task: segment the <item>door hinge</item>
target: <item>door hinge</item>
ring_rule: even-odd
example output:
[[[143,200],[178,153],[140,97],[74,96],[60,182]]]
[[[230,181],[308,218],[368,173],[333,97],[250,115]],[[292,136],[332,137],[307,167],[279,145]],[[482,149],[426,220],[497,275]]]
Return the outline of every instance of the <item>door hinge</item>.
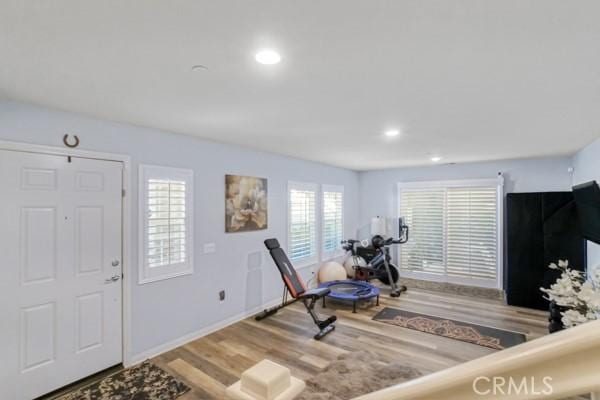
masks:
[[[126,193],[125,189],[122,189],[122,197],[125,197]]]

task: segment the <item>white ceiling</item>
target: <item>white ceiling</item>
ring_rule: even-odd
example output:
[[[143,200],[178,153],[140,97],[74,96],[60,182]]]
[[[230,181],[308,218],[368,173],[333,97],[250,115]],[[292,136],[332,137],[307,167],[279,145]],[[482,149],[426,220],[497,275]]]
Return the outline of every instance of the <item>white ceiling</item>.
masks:
[[[600,135],[600,0],[411,0],[211,0],[54,0],[50,1],[0,0],[0,92],[9,98],[58,108],[103,118],[178,132],[359,170],[428,164],[432,155],[441,155],[445,163],[573,153]],[[263,46],[279,49],[284,61],[274,67],[254,63],[254,52]],[[404,133],[396,139],[383,138],[384,129],[399,127]],[[194,64],[205,64],[209,70],[191,72]]]

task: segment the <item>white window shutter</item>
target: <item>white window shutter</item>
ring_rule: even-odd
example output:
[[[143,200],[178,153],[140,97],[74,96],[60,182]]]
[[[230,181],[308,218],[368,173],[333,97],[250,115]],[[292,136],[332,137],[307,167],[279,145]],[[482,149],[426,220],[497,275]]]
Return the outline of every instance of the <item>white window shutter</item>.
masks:
[[[501,257],[499,250],[501,246],[499,233],[502,213],[499,202],[502,184],[502,179],[495,180],[485,180],[434,182],[418,182],[399,185],[400,214],[410,228],[410,240],[400,248],[400,269],[409,277],[488,287],[500,287]]]
[[[322,190],[322,237],[323,253],[325,257],[336,256],[341,250],[341,242],[343,238],[343,229],[344,191],[342,186],[335,186],[323,185]]]
[[[186,182],[182,181],[161,179],[147,179],[147,206],[148,218],[147,237],[148,245],[147,262],[150,267],[157,267],[186,262],[186,206],[185,202]]]
[[[498,252],[497,245],[497,187],[475,187],[473,188],[449,188],[447,194],[447,272],[449,276],[489,279],[497,279],[497,256]]]
[[[193,269],[193,171],[185,169],[140,165],[139,185],[140,193],[139,200],[140,246],[139,257],[140,261],[139,278],[139,283],[146,283],[192,273]]]
[[[318,189],[316,185],[312,184],[294,183],[290,182],[288,192],[288,222],[289,226],[288,239],[288,251],[291,260],[297,261],[301,260],[305,263],[313,262],[317,260],[317,228],[316,209],[317,193]]]
[[[445,189],[431,188],[433,189],[402,190],[400,202],[402,211],[402,216],[409,227],[410,237],[408,242],[402,246],[400,268],[406,270],[440,275],[445,273],[444,258],[444,223],[445,201]]]

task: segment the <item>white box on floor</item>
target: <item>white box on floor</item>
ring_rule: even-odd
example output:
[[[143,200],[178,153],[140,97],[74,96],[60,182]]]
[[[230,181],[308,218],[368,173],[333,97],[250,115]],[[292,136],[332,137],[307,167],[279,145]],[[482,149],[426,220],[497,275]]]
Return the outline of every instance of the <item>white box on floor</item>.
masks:
[[[289,369],[269,360],[264,360],[242,373],[241,380],[228,387],[226,391],[228,398],[236,400],[290,400],[297,396],[304,389],[305,384],[302,380],[292,377]]]

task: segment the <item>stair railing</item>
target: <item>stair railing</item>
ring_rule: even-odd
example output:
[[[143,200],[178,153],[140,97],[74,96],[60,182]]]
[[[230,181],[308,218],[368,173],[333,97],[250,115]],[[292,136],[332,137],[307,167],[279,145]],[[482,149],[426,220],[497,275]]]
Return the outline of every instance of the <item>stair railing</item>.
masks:
[[[592,399],[600,400],[600,319],[546,336],[410,381],[359,397],[353,400],[467,400],[500,399],[522,400],[529,399],[562,399],[572,396],[592,393]]]

